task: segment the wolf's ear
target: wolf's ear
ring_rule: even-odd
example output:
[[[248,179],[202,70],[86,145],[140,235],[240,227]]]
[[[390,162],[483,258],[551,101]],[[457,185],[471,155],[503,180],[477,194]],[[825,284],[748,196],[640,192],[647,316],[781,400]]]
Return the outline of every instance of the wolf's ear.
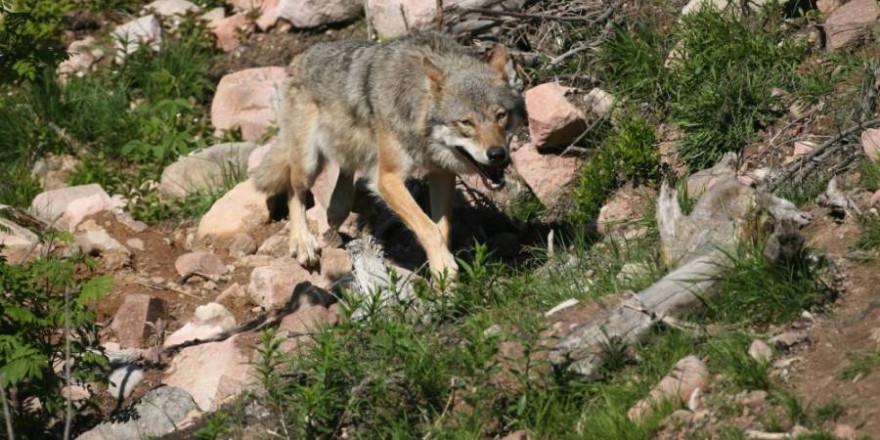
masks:
[[[489,54],[488,63],[491,68],[500,74],[504,81],[507,82],[507,65],[508,59],[506,47],[502,44],[496,44]]]
[[[445,73],[426,57],[422,59],[422,63],[425,70],[426,75],[429,80],[432,92],[437,94],[441,91],[445,77]]]

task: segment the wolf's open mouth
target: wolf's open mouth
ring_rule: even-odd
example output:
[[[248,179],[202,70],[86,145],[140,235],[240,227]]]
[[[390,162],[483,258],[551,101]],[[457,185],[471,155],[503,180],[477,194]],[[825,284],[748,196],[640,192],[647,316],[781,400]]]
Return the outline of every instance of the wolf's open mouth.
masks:
[[[498,190],[503,188],[505,184],[504,173],[505,169],[509,163],[509,160],[499,165],[484,165],[475,160],[464,148],[457,146],[456,149],[477,171],[486,186],[494,190]]]

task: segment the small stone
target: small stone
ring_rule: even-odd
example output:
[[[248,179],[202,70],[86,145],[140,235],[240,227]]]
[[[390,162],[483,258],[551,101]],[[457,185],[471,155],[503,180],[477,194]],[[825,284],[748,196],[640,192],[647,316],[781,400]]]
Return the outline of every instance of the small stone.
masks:
[[[353,269],[352,263],[348,251],[336,248],[329,248],[322,251],[320,262],[322,276],[329,280],[336,280],[350,273]]]
[[[162,42],[161,24],[155,15],[149,15],[143,16],[119,26],[113,31],[112,36],[117,52],[116,61],[120,63],[124,62],[126,56],[132,54],[139,48],[141,44],[146,44],[155,51],[158,51]]]
[[[253,237],[246,233],[241,233],[236,235],[229,247],[229,255],[237,259],[254,254],[257,250],[257,245]]]
[[[157,438],[176,430],[181,424],[197,407],[191,395],[182,389],[164,386],[151,390],[133,406],[131,413],[138,417],[131,417],[120,420],[106,421],[98,425],[91,430],[79,436],[76,440],[140,440],[146,438]]]
[[[587,108],[593,113],[600,117],[606,117],[610,116],[616,102],[614,96],[607,92],[599,88],[593,88],[584,98]]]
[[[262,137],[275,119],[276,114],[272,103],[276,88],[280,86],[286,75],[285,67],[260,67],[243,70],[225,75],[220,79],[211,107],[211,120],[219,135],[236,127],[240,127],[244,140],[253,141]]]
[[[256,147],[252,142],[234,142],[214,145],[178,159],[163,170],[158,190],[163,195],[174,198],[184,198],[188,195],[201,191],[215,190],[235,176],[243,173],[247,166],[249,156]]]
[[[111,211],[116,208],[116,204],[100,185],[96,184],[84,185],[57,189],[44,192],[36,196],[32,202],[29,211],[38,218],[54,226],[71,231],[75,231],[77,226],[88,216],[102,212]]]
[[[755,339],[752,343],[748,351],[749,356],[754,360],[758,362],[764,363],[772,361],[773,355],[772,348],[765,343],[759,339]]]
[[[694,412],[686,409],[679,409],[670,414],[669,419],[677,423],[682,424],[688,424],[693,420],[694,416]]]
[[[552,147],[567,146],[573,141],[587,128],[586,121],[583,114],[565,98],[571,89],[562,86],[556,83],[545,83],[527,90],[525,94],[525,102],[529,119],[529,127],[532,142],[540,149],[548,146]]]
[[[526,431],[517,431],[510,434],[509,434],[501,439],[502,440],[529,440],[529,437]]]
[[[182,255],[175,261],[175,267],[177,271],[182,277],[197,272],[212,277],[217,277],[227,273],[228,269],[221,259],[210,251],[197,251]]]
[[[871,161],[876,163],[880,158],[880,129],[866,129],[861,136],[861,144],[866,155]]]
[[[217,39],[217,47],[226,52],[231,52],[240,46],[241,42],[240,38],[242,34],[249,34],[253,29],[253,23],[246,14],[239,13],[231,16],[215,20],[208,27]]]
[[[662,379],[651,391],[648,397],[638,402],[627,411],[627,416],[631,421],[640,420],[650,412],[657,403],[667,399],[676,398],[683,403],[688,403],[696,390],[705,388],[708,384],[709,372],[704,362],[695,356],[688,356],[677,362],[673,371]]]
[[[496,337],[501,335],[503,331],[500,325],[496,324],[494,324],[484,330],[483,333],[484,337],[490,338],[492,337]]]
[[[126,241],[126,245],[130,248],[139,251],[143,251],[145,250],[145,246],[144,241],[138,238],[131,238]]]
[[[170,335],[165,341],[163,346],[167,347],[198,339],[207,339],[215,336],[221,333],[235,328],[236,322],[231,313],[225,307],[215,302],[196,307],[194,319]]]
[[[778,335],[773,337],[769,340],[770,344],[776,345],[778,348],[786,349],[805,341],[807,337],[806,333],[789,331]]]
[[[812,152],[817,146],[816,142],[804,141],[797,141],[794,145],[794,150],[793,154],[795,158],[799,157],[804,156]]]
[[[755,390],[742,393],[736,396],[735,401],[740,404],[747,407],[754,409],[760,408],[765,402],[767,398],[768,394],[765,390]]]
[[[844,424],[839,424],[834,428],[833,434],[836,439],[843,440],[854,440],[858,438],[858,434],[856,430],[852,426]]]
[[[270,266],[258,267],[253,270],[247,290],[249,296],[254,303],[268,310],[284,306],[291,299],[295,285],[305,281],[309,281],[316,285],[321,284],[318,275],[313,275],[304,269],[293,258],[282,258],[274,261]]]

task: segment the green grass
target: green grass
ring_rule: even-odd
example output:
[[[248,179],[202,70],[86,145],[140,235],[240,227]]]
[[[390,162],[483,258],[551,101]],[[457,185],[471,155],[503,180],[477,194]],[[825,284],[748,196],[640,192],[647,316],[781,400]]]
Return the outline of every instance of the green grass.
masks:
[[[880,219],[874,218],[863,218],[861,221],[861,232],[855,245],[855,249],[868,251],[880,249]]]
[[[838,374],[838,378],[842,380],[852,380],[859,376],[863,377],[871,374],[876,367],[880,364],[880,351],[871,352],[862,354],[847,354],[848,363]]]
[[[594,219],[605,200],[624,182],[632,181],[636,184],[651,184],[659,178],[660,161],[656,147],[657,141],[654,128],[643,119],[635,116],[627,116],[620,124],[618,129],[606,139],[593,156],[587,161],[583,167],[579,186],[575,190],[575,207],[570,216],[571,221],[584,222]]]
[[[777,323],[786,322],[798,316],[802,310],[827,302],[831,297],[832,291],[816,277],[813,270],[803,258],[787,264],[772,264],[766,261],[761,253],[759,245],[748,245],[736,254],[728,256],[730,268],[719,276],[715,294],[705,300],[708,307],[707,316],[711,319],[729,323],[756,325],[762,326]]]
[[[781,29],[782,12],[778,7],[771,6],[754,16],[745,17],[708,8],[684,17],[671,36],[659,36],[653,27],[640,25],[629,31],[620,31],[600,52],[600,66],[603,76],[613,92],[645,103],[683,129],[686,135],[680,147],[681,157],[694,171],[712,165],[726,152],[740,150],[744,145],[757,139],[758,130],[780,116],[779,100],[770,94],[774,87],[790,90],[799,88],[800,79],[796,67],[806,54],[805,48]],[[666,56],[673,47],[684,56],[665,68]],[[819,85],[813,85],[819,92],[823,90]]]
[[[845,413],[845,407],[835,398],[831,398],[833,399],[815,409],[815,418],[820,423],[831,422],[835,422]]]
[[[709,351],[717,368],[729,376],[735,385],[745,390],[751,390],[758,389],[767,390],[771,388],[771,382],[768,376],[770,366],[768,362],[759,362],[754,360],[747,354],[752,338],[745,334],[736,333],[734,334],[718,336],[708,343]]]

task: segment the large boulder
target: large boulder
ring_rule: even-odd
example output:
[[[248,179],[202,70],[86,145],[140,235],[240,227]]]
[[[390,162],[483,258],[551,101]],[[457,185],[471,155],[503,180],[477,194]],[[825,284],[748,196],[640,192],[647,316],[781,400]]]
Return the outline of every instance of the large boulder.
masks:
[[[266,195],[255,188],[251,179],[239,184],[218,200],[202,218],[199,223],[196,236],[200,239],[211,237],[218,239],[232,239],[240,233],[249,233],[258,226],[267,222],[269,218],[269,213],[266,201]]]
[[[200,409],[204,411],[216,410],[226,399],[242,392],[253,380],[253,370],[248,357],[236,343],[237,335],[220,342],[213,342],[184,348],[173,360],[162,382],[167,385],[180,388],[190,393]]]
[[[109,329],[114,332],[121,348],[142,348],[146,339],[155,327],[155,323],[164,315],[164,300],[144,294],[128,294],[115,314]]]
[[[97,184],[91,184],[64,188],[44,192],[36,196],[29,209],[32,215],[58,228],[74,231],[77,225],[84,220],[87,216],[106,211],[112,211],[119,205]]]
[[[184,421],[198,411],[196,404],[190,394],[179,388],[164,386],[152,390],[132,406],[131,410],[121,412],[119,417],[112,417],[98,425],[91,430],[79,436],[76,440],[140,440],[146,438],[157,438],[179,429]],[[138,417],[130,417],[134,413]]]
[[[164,196],[183,198],[190,194],[198,191],[213,190],[227,183],[244,174],[248,164],[248,158],[256,146],[250,142],[228,143],[216,145],[187,156],[182,157],[163,171],[160,182],[159,190]]]
[[[286,19],[296,27],[301,28],[311,28],[329,24],[347,21],[359,15],[363,8],[363,2],[356,0],[279,0],[277,12],[278,17]]]
[[[284,67],[261,67],[248,69],[225,75],[220,81],[212,103],[211,112],[212,123],[220,134],[235,127],[240,127],[244,139],[251,141],[260,139],[276,118],[273,102],[277,87],[279,91],[286,74]]]
[[[321,283],[320,276],[311,274],[303,268],[293,258],[282,258],[275,260],[271,265],[256,268],[252,271],[250,281],[246,291],[253,302],[267,310],[275,309],[286,305],[291,298],[296,285],[304,281],[309,281],[316,285]]]
[[[4,218],[0,218],[0,250],[0,254],[7,259],[7,264],[17,264],[26,256],[33,256],[37,254],[39,243],[39,237],[31,231],[16,224]]]
[[[135,52],[142,44],[151,47],[154,51],[158,51],[162,42],[162,30],[161,25],[158,19],[155,15],[151,14],[133,20],[119,26],[113,31],[111,36],[115,42],[116,58],[116,62],[124,62],[125,57]]]
[[[580,160],[572,157],[566,157],[553,154],[541,154],[533,144],[524,144],[511,153],[512,160],[519,174],[543,204],[550,206],[556,202],[558,192],[579,176]]]
[[[880,14],[880,8],[876,0],[851,0],[833,11],[825,22],[825,31],[828,50],[834,51],[857,44],[861,40],[870,36],[872,28],[876,25]]]
[[[527,90],[525,94],[525,101],[529,122],[529,128],[532,142],[539,148],[548,147],[564,147],[568,145],[586,130],[587,126],[585,118],[581,111],[568,101],[566,96],[571,90],[556,83],[545,83]]]

